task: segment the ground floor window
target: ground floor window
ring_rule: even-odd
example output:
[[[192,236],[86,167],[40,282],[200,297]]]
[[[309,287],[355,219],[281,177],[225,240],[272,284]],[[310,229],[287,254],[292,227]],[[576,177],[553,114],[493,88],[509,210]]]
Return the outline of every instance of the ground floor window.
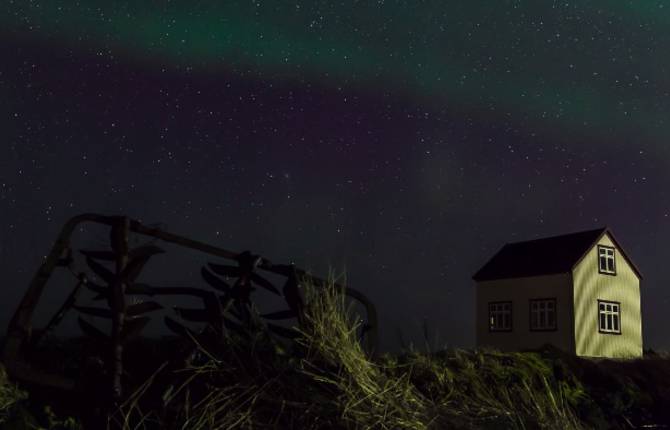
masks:
[[[530,301],[530,330],[556,330],[556,298],[550,298],[548,299],[534,299]]]
[[[598,300],[599,330],[601,333],[608,333],[621,334],[621,317],[620,315],[621,309],[620,303],[608,301]]]
[[[512,331],[512,302],[491,302],[489,305],[489,331]]]

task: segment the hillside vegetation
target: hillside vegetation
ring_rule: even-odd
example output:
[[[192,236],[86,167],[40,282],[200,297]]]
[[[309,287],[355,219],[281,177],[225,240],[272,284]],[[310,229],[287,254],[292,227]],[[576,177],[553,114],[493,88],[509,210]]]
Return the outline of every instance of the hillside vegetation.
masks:
[[[491,350],[408,351],[398,356],[385,355],[370,359],[357,340],[357,320],[349,315],[342,297],[332,287],[317,292],[310,290],[305,324],[295,342],[281,343],[261,332],[253,338],[229,337],[216,350],[200,348],[195,359],[182,369],[172,369],[166,363],[156,371],[145,369],[146,379],[123,404],[108,412],[104,424],[110,428],[139,429],[322,429],[352,429],[533,428],[637,428],[670,423],[670,358],[654,354],[634,361],[587,360],[565,355],[551,348],[530,352],[507,353]],[[100,428],[91,416],[101,412],[88,410],[76,400],[69,402],[16,386],[0,369],[0,427],[5,428]],[[170,341],[143,339],[134,343],[135,353],[160,364]],[[58,344],[58,360],[77,351],[76,342]]]

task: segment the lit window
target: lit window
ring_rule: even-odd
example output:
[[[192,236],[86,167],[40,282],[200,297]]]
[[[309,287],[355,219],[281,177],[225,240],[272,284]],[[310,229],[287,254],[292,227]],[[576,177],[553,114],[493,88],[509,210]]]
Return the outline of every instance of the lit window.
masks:
[[[530,330],[555,330],[557,326],[556,319],[556,299],[539,299],[530,301]]]
[[[512,302],[494,302],[489,304],[489,327],[490,331],[512,331]]]
[[[603,333],[610,333],[621,334],[620,308],[620,304],[616,302],[598,301],[599,327],[599,331]]]
[[[602,246],[598,246],[598,250],[599,272],[607,274],[616,274],[615,265],[615,249],[611,247]]]

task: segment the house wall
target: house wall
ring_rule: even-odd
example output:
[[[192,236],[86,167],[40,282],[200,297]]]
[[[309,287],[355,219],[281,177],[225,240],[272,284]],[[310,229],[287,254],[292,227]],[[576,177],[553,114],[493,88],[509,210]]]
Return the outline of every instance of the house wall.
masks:
[[[575,331],[576,354],[581,356],[602,357],[638,357],[642,355],[641,308],[640,307],[640,283],[637,275],[608,235],[604,235],[597,244],[615,247],[616,276],[600,274],[598,270],[598,261],[597,246],[593,247],[575,267],[573,271],[574,286]],[[621,302],[621,334],[608,334],[599,332],[597,299]]]
[[[503,350],[514,350],[536,348],[548,343],[569,352],[574,352],[573,302],[571,273],[487,281],[478,282],[476,288],[476,341],[478,347],[488,346]],[[530,331],[530,299],[556,298],[557,322],[557,331]],[[488,303],[498,301],[512,301],[512,332],[489,332],[488,319]]]

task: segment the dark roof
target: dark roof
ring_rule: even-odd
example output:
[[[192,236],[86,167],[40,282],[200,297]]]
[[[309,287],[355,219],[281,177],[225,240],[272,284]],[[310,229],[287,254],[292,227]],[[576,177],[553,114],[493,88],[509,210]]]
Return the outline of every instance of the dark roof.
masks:
[[[606,232],[641,279],[640,273],[636,267],[623,251],[607,228],[603,227],[598,229],[539,239],[508,244],[503,246],[472,278],[476,281],[535,276],[570,272],[573,268],[600,238]]]

